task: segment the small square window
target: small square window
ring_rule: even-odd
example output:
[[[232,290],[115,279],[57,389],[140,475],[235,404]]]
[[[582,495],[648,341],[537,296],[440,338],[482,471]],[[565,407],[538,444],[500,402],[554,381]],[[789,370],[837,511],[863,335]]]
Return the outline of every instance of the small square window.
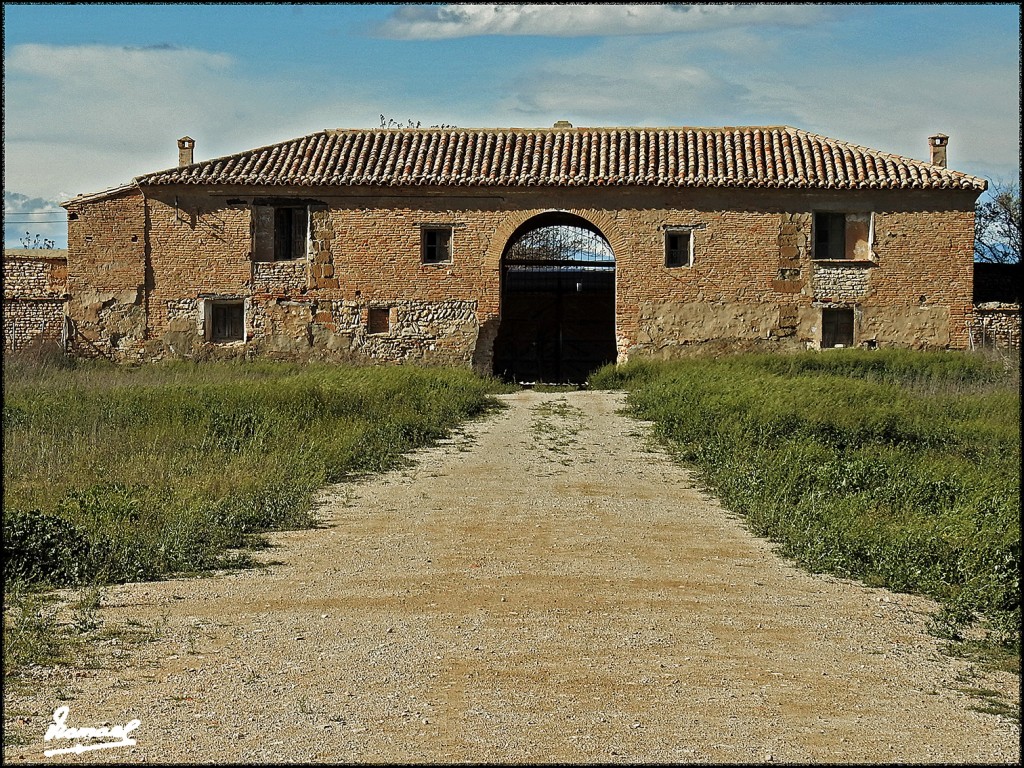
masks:
[[[692,265],[692,232],[688,230],[677,230],[665,232],[665,267],[688,267]]]
[[[370,307],[368,310],[367,323],[367,332],[370,334],[386,334],[390,332],[390,309],[386,307]]]
[[[452,237],[452,227],[424,227],[422,231],[422,263],[427,264],[447,263],[452,261],[451,243]]]
[[[852,308],[822,308],[822,335],[821,344],[822,348],[852,347],[854,343],[854,312]]]
[[[244,307],[242,302],[214,302],[210,305],[209,316],[209,340],[219,343],[238,341],[244,341]]]

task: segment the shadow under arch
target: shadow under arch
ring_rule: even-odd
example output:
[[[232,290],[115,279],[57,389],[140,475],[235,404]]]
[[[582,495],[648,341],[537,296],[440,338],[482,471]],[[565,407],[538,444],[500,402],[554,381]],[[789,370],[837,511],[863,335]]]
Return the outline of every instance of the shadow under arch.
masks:
[[[615,257],[609,240],[595,223],[572,212],[562,210],[539,213],[520,223],[507,238],[502,251],[500,263],[501,277],[500,322],[494,344],[493,371],[496,376],[521,383],[584,383],[592,371],[616,359],[615,316]]]

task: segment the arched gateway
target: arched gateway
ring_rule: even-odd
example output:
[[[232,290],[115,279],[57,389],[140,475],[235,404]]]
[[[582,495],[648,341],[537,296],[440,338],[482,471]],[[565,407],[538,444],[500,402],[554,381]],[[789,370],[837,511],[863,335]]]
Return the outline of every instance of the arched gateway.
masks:
[[[501,317],[494,349],[494,374],[516,382],[583,383],[595,369],[616,359],[615,324],[615,258],[608,240],[594,224],[579,216],[563,211],[550,211],[529,219],[514,231],[504,249],[501,261]]]

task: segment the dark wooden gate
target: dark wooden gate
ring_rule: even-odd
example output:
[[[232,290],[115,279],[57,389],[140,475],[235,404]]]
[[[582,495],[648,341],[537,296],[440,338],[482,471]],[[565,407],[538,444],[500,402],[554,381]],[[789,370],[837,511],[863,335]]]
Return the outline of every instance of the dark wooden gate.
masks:
[[[502,312],[498,336],[495,342],[495,374],[505,379],[525,383],[583,383],[594,370],[616,359],[615,328],[615,267],[610,248],[603,236],[588,229],[562,225],[532,229],[507,248],[502,267]]]

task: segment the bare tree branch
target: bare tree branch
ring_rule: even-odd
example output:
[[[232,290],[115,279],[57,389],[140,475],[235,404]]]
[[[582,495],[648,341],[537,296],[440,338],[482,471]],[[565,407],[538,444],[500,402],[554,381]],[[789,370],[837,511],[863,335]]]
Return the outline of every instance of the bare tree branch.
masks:
[[[975,213],[975,261],[986,263],[1021,263],[1021,200],[1018,182],[993,181],[990,188],[990,198],[977,201]]]

